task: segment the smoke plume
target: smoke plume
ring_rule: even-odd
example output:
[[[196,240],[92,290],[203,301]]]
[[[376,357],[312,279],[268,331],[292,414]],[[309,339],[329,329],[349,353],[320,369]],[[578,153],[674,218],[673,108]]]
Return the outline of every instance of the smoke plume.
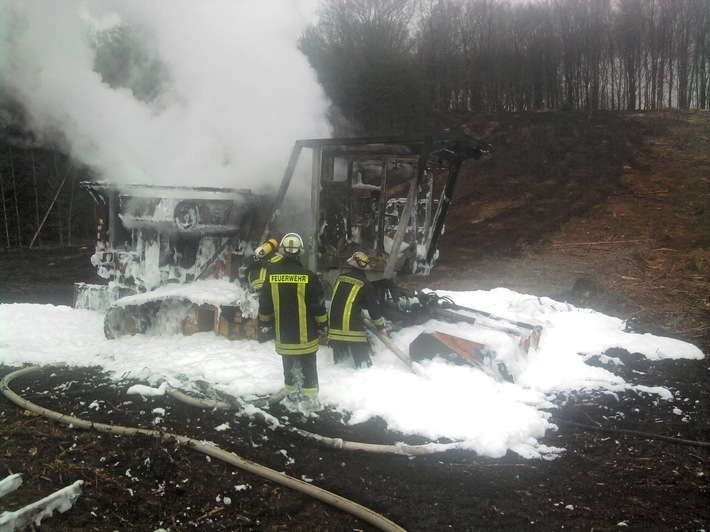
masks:
[[[279,182],[295,139],[327,136],[331,133],[325,119],[327,102],[305,57],[297,50],[296,42],[310,15],[306,3],[293,0],[60,0],[0,0],[1,37],[0,81],[4,95],[23,106],[26,124],[45,145],[61,146],[76,159],[93,169],[98,179],[119,183],[146,183],[167,185],[214,186],[260,189]]]

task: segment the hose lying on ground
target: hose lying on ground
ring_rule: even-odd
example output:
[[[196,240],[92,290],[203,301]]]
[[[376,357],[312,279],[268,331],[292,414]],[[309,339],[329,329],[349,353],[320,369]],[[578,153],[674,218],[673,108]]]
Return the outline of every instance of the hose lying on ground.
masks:
[[[648,439],[660,440],[672,443],[700,447],[710,448],[710,443],[706,442],[682,439],[660,435],[652,433],[626,429],[608,428],[599,426],[587,425],[561,419],[554,418],[556,422],[587,430],[602,432],[633,435],[642,437]]]
[[[359,442],[347,441],[340,438],[332,438],[313,433],[293,426],[290,430],[300,435],[317,441],[333,448],[354,451],[363,451],[372,453],[387,454],[395,454],[413,456],[431,454],[444,451],[448,449],[455,448],[456,443],[446,444],[438,444],[434,443],[423,445],[408,445],[403,443],[393,444],[374,444]]]
[[[385,517],[363,506],[313,485],[286,475],[216,447],[185,436],[153,430],[97,423],[43,408],[22,398],[9,388],[9,383],[18,377],[41,370],[42,368],[34,366],[15,371],[5,376],[0,383],[0,390],[10,401],[23,408],[60,423],[78,428],[125,436],[141,434],[167,441],[174,440],[181,445],[198,451],[266,479],[303,493],[352,515],[384,531],[401,531],[405,530]]]
[[[295,427],[290,427],[286,429],[330,447],[351,451],[360,451],[383,454],[393,454],[413,456],[431,454],[444,451],[455,447],[456,443],[443,444],[431,443],[423,445],[410,445],[402,443],[392,444],[377,444],[349,441],[338,438],[329,437],[314,433]],[[226,397],[225,401],[193,397],[169,385],[165,388],[167,394],[177,400],[194,407],[210,409],[227,410],[240,408],[239,400],[234,397]],[[253,401],[245,401],[245,403],[260,406],[279,401],[285,396],[285,389],[266,398]]]
[[[457,447],[455,442],[444,444],[431,443],[423,445],[408,445],[403,443],[391,444],[374,444],[344,440],[340,438],[333,438],[314,433],[295,427],[290,427],[288,430],[333,448],[354,451],[358,450],[366,452],[384,454],[395,454],[417,456],[440,452]],[[607,428],[581,424],[563,419],[553,418],[556,422],[592,431],[626,434],[678,444],[710,448],[710,443],[665,436],[652,433],[625,429]],[[174,398],[192,406],[200,408],[234,409],[239,406],[235,397],[232,401],[218,401],[193,397],[175,388],[168,386],[167,393]],[[270,403],[279,401],[284,395],[284,391],[272,395],[268,398],[247,402],[256,406],[263,406]]]
[[[182,402],[195,407],[222,410],[229,410],[242,408],[240,402],[241,401],[245,404],[250,404],[256,407],[261,408],[275,402],[279,401],[285,397],[286,391],[283,389],[265,398],[261,398],[252,400],[239,400],[235,397],[224,394],[226,400],[221,400],[198,398],[189,395],[167,384],[166,389],[166,393],[170,396]]]
[[[75,427],[120,435],[129,435],[142,434],[168,441],[173,439],[180,444],[221,460],[256,475],[303,493],[344,511],[382,530],[389,531],[399,531],[403,529],[383,516],[354,502],[322,489],[237,456],[212,445],[208,445],[188,437],[152,430],[95,423],[40,407],[20,397],[9,388],[9,383],[15,378],[42,369],[36,366],[18,370],[7,375],[0,382],[0,391],[11,401],[21,407],[58,422]],[[294,428],[294,432],[337,448],[401,454],[423,454],[434,452],[430,447],[422,446],[369,444],[356,442],[347,442],[337,438],[330,438],[308,432],[302,429]],[[557,421],[581,428],[590,430],[629,434],[681,444],[710,448],[710,443],[669,437],[638,431],[590,426],[564,420]],[[176,396],[195,406],[211,408],[234,408],[234,405],[224,402],[194,398],[173,388],[171,395]],[[268,400],[278,400],[279,394],[274,394]]]

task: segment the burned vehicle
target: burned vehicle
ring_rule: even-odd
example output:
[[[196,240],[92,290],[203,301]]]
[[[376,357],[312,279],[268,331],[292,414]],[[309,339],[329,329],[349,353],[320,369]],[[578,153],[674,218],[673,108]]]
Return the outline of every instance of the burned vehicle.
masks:
[[[257,300],[246,288],[243,276],[255,248],[268,238],[296,230],[304,237],[303,264],[320,275],[328,297],[335,279],[347,266],[346,260],[356,251],[364,251],[371,259],[368,275],[378,288],[389,319],[400,325],[426,320],[435,315],[449,318],[454,309],[432,296],[399,289],[395,279],[402,275],[426,275],[437,261],[437,245],[463,162],[480,158],[489,148],[485,143],[463,135],[439,134],[422,136],[315,139],[297,140],[276,194],[258,194],[242,189],[173,187],[138,185],[119,186],[102,183],[82,183],[97,202],[97,245],[92,260],[107,285],[77,285],[76,306],[106,311],[105,330],[107,337],[150,332],[184,332],[213,331],[231,338],[256,338]],[[303,159],[308,163],[305,180],[310,189],[305,205],[301,198],[299,215],[287,206],[288,193]],[[524,330],[525,342],[530,343],[529,327]]]
[[[275,204],[274,218],[267,223],[263,236],[278,227],[281,201],[288,187],[297,160],[304,149],[311,149],[312,161],[310,225],[305,232],[308,238],[307,266],[322,275],[326,282],[332,281],[340,272],[354,251],[362,251],[370,256],[373,279],[393,279],[399,274],[426,274],[437,260],[436,244],[441,233],[462,163],[467,160],[480,158],[488,146],[470,137],[447,135],[432,135],[425,137],[322,139],[301,140],[296,143]]]
[[[221,321],[231,313],[231,323],[239,323],[241,290],[227,282],[236,278],[239,261],[244,254],[243,246],[249,241],[267,199],[239,189],[197,188],[136,185],[115,186],[103,183],[81,183],[95,199],[97,211],[97,244],[92,260],[99,275],[107,280],[107,285],[76,284],[75,306],[106,312],[105,333],[110,338],[126,334],[146,333],[150,330],[170,332],[177,328],[188,334],[199,331],[222,329],[228,335],[251,335],[238,326],[225,329]],[[218,294],[208,295],[216,288],[208,286],[195,290],[199,281],[224,280]],[[193,286],[193,294],[183,288]],[[224,317],[219,311],[224,306]]]

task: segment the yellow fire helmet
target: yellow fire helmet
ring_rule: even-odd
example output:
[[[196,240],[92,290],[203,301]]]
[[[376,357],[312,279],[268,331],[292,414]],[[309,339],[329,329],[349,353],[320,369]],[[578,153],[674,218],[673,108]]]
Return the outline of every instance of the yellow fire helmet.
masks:
[[[370,269],[370,262],[369,258],[365,253],[361,252],[355,252],[347,261],[348,264],[356,268],[364,270]]]
[[[303,246],[303,242],[300,236],[296,233],[287,233],[281,241],[281,247],[284,252],[289,255],[295,256],[300,254],[302,250]]]

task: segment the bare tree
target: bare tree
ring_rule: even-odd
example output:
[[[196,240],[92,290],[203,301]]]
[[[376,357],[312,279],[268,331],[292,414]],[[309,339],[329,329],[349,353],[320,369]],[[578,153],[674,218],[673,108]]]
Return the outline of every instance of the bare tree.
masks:
[[[417,46],[416,51],[417,65],[422,75],[423,91],[430,109],[449,110],[468,110],[469,98],[465,74],[466,70],[459,30],[459,21],[462,15],[461,3],[454,0],[424,0],[419,3],[415,34]]]
[[[3,206],[3,212],[5,228],[6,242],[7,248],[10,249],[11,247],[10,233],[9,224],[5,199],[5,192],[3,179],[2,175],[2,171],[0,169],[0,200]]]
[[[708,88],[710,84],[710,3],[706,0],[694,0],[691,6],[691,17],[694,23],[692,64],[691,77],[693,84],[693,90],[689,98],[689,103],[700,109],[708,109]]]

